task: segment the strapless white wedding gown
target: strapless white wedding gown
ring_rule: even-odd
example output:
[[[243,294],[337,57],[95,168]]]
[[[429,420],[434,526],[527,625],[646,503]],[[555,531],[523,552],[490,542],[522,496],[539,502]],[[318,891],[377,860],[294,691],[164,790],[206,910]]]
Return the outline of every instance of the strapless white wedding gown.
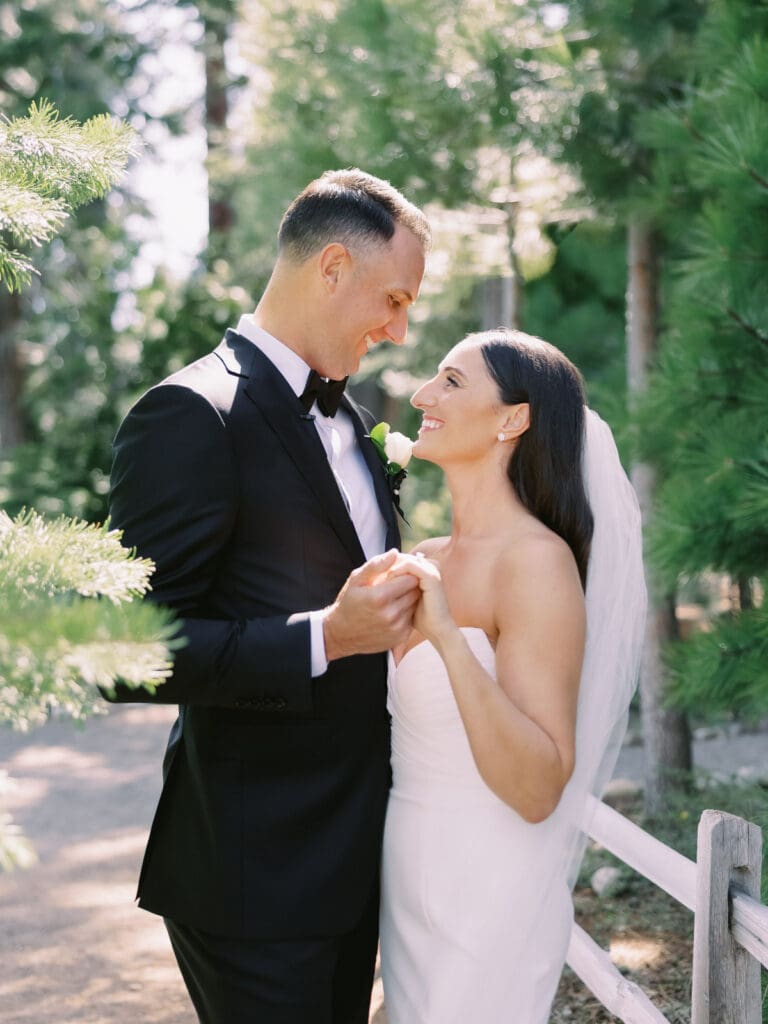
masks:
[[[491,792],[478,773],[442,659],[431,644],[424,642],[408,651],[396,668],[390,656],[389,709],[392,716],[393,783],[386,820],[382,875],[381,952],[387,1024],[545,1024],[566,954],[573,918],[557,812],[543,823],[530,825]],[[479,661],[495,677],[495,655],[486,634],[476,627],[463,627],[463,633]]]

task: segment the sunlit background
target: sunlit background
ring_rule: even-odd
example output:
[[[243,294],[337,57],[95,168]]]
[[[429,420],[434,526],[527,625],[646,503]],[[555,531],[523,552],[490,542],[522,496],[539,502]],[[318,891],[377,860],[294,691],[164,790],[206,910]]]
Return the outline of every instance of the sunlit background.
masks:
[[[406,398],[464,333],[504,323],[544,337],[561,347],[584,373],[589,402],[609,420],[644,505],[648,572],[654,604],[636,729],[646,747],[645,811],[657,813],[691,767],[691,729],[759,730],[768,716],[768,621],[763,600],[768,563],[768,231],[768,6],[749,0],[494,0],[77,0],[0,0],[0,108],[7,118],[24,117],[31,102],[47,99],[79,123],[105,111],[133,126],[143,146],[117,189],[73,214],[53,242],[31,252],[40,275],[19,296],[0,287],[0,507],[12,514],[25,507],[102,522],[106,516],[112,439],[123,414],[144,389],[215,346],[226,328],[253,308],[274,264],[276,227],[287,204],[306,183],[329,167],[358,165],[391,181],[428,212],[436,240],[406,346],[372,352],[353,387],[378,418],[413,434],[416,422]],[[403,491],[407,544],[450,527],[446,495],[435,467],[414,463]],[[626,941],[614,951],[625,964],[654,959],[653,947]]]

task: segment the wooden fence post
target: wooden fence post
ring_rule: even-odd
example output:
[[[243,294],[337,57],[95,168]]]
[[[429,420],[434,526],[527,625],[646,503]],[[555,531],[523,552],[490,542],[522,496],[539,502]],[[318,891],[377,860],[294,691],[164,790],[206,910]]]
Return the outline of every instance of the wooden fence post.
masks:
[[[697,886],[694,938],[691,1024],[761,1024],[760,963],[734,941],[730,929],[730,890],[738,890],[760,900],[760,888],[762,835],[759,827],[742,819],[720,811],[705,810],[698,827]]]

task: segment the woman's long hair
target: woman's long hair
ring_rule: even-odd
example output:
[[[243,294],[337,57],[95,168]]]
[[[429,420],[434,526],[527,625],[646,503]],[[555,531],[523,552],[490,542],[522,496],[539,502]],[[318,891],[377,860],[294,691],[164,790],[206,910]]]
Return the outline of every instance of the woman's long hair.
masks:
[[[583,587],[585,587],[593,525],[593,517],[586,494],[582,470],[585,401],[583,381],[580,372],[557,348],[542,340],[514,330],[500,328],[468,336],[467,340],[478,343],[490,375],[497,384],[501,401],[508,405],[528,402],[530,409],[530,427],[519,438],[508,463],[507,473],[518,498],[532,514],[567,542],[574,555]]]

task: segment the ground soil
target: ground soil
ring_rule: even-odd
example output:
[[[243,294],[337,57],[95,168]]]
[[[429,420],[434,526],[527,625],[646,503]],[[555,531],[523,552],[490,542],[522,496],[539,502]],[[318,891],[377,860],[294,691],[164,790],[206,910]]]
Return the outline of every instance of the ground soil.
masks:
[[[80,727],[56,719],[24,736],[0,728],[0,768],[8,772],[14,783],[0,795],[0,811],[8,811],[37,847],[38,863],[29,870],[0,874],[0,1021],[9,1024],[191,1024],[195,1019],[159,919],[136,908],[133,899],[145,839],[160,786],[160,762],[174,709],[148,706],[122,706]],[[635,978],[666,1000],[671,1022],[682,1021],[690,951],[687,920],[671,911],[658,913],[656,936],[633,931],[632,899],[624,900],[626,921],[613,922],[611,935],[600,935],[599,907],[588,891],[577,893],[577,908],[582,920]],[[768,745],[765,734],[696,744],[697,762],[715,771],[733,771],[746,764],[768,772]],[[607,1022],[613,1019],[588,999],[576,979],[565,973],[552,1022]],[[632,747],[623,753],[617,774],[638,777],[639,753]],[[377,978],[370,1024],[386,1024],[380,982]],[[663,978],[653,965],[669,965]],[[674,1016],[674,1004],[680,1003],[680,1016]]]

